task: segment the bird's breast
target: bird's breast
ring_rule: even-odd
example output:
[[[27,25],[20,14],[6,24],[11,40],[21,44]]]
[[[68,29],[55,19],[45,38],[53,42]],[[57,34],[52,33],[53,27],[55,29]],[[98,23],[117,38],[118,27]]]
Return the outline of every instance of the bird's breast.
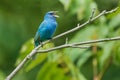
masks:
[[[54,21],[45,21],[43,25],[42,24],[42,28],[41,26],[39,30],[40,34],[40,37],[42,40],[43,41],[47,39],[52,37],[56,29],[57,25],[58,24]]]

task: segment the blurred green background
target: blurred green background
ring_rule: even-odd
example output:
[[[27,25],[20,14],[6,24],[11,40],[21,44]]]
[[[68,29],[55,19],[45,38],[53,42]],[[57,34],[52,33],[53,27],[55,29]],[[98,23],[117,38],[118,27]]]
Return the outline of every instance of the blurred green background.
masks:
[[[95,16],[99,14],[101,11],[106,10],[110,10],[114,8],[119,6],[119,4],[120,0],[16,0],[0,0],[0,80],[4,80],[4,79],[23,59],[33,48],[33,38],[40,23],[43,19],[45,13],[48,11],[54,10],[59,11],[58,15],[61,17],[57,19],[58,25],[58,27],[54,36],[66,31],[77,26],[78,23],[82,24],[84,22],[88,20],[91,14],[93,8],[96,8]],[[74,48],[62,49],[50,52],[47,54],[38,54],[36,60],[30,61],[26,64],[22,70],[12,79],[15,80],[97,80],[111,80],[120,80],[120,41],[115,41],[111,42],[108,42],[96,44],[91,44],[96,46],[92,49],[76,49]],[[84,28],[68,35],[66,35],[63,37],[55,40],[50,43],[46,44],[43,48],[40,49],[45,49],[60,45],[65,43],[65,38],[68,37],[69,44],[70,43],[84,41],[103,38],[119,36],[120,34],[120,9],[117,9],[119,10],[115,13],[103,16],[88,25]]]

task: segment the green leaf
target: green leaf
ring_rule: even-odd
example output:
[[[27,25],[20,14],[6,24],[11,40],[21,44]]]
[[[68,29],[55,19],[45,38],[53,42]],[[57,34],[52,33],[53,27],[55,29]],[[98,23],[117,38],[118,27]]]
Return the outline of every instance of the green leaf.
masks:
[[[115,17],[115,16],[120,14],[120,6],[118,6],[118,9],[114,12],[115,13],[107,14],[107,18],[109,19]]]
[[[5,75],[0,69],[0,80],[4,80],[5,79]]]
[[[85,9],[85,13],[82,15],[86,16],[82,18],[89,19],[90,15],[91,16],[93,9],[95,9],[95,12],[94,17],[97,11],[97,5],[94,1],[90,0],[91,1],[87,2],[86,6],[87,6]],[[79,16],[78,15],[78,20],[80,20]]]
[[[118,41],[116,42],[115,42],[113,50],[113,54],[114,62],[116,65],[120,65],[120,42]]]
[[[103,52],[102,50],[100,54],[102,55],[99,55],[98,59],[99,61],[99,65],[100,69],[103,69],[105,64],[106,64],[106,60],[110,57],[112,53],[112,49],[114,44],[114,42],[110,42],[106,43],[102,45],[103,49]]]
[[[27,65],[25,69],[27,72],[34,68],[45,60],[47,56],[47,54],[43,54],[45,53],[41,54],[38,54],[35,60],[31,60],[33,61],[28,65]]]
[[[110,28],[106,23],[106,18],[107,17],[103,16],[98,20],[101,22],[96,25],[97,27],[97,34],[99,37],[100,38],[104,38],[109,35],[109,29],[110,31],[109,27]]]
[[[87,50],[83,52],[80,56],[79,58],[78,56],[79,59],[77,63],[77,66],[80,68],[87,62],[92,55],[93,55],[91,51]]]
[[[64,60],[66,64],[70,70],[70,72],[72,76],[72,80],[87,80],[84,75],[80,72],[78,67],[76,67],[70,59],[69,57],[65,56],[64,55]]]
[[[20,51],[20,54],[15,64],[16,65],[18,65],[27,55],[28,54],[34,49],[34,45],[33,47],[34,43],[33,45],[33,39],[28,40],[25,44],[24,43]]]
[[[46,62],[39,71],[37,76],[36,80],[69,80],[69,78],[65,76],[64,71],[60,68],[58,67],[56,62]]]
[[[47,61],[56,61],[59,57],[61,55],[57,54],[60,53],[59,50],[56,50],[51,52],[45,53],[40,53],[39,55],[39,52],[36,56],[35,60],[34,60],[27,65],[26,70],[27,71],[28,71],[34,68],[43,62],[47,59],[49,60]],[[45,50],[53,47],[55,45],[52,43],[48,43],[44,45],[43,46],[41,49],[41,50]]]
[[[80,42],[90,40],[92,39],[94,34],[96,31],[96,26],[92,25],[88,25],[90,26],[86,26],[86,28],[79,30],[75,35],[70,41],[70,43],[75,42]]]
[[[69,9],[71,2],[71,0],[59,0],[63,5],[65,10],[67,11]]]
[[[69,43],[80,42],[82,42],[86,41],[91,40],[93,36],[96,31],[96,27],[92,26],[85,26],[88,28],[83,29],[76,33],[76,35],[71,39]],[[72,48],[63,49],[66,51],[64,51],[66,55],[68,55],[73,62],[79,57],[77,56],[80,56],[85,53],[83,52],[87,50],[86,49]]]
[[[78,19],[79,20],[84,19],[82,18],[88,19],[90,16],[94,7],[95,8],[97,9],[97,5],[94,1],[90,0],[60,0],[60,1],[64,6],[65,10],[69,11],[71,15],[72,13],[72,15],[76,14]]]
[[[112,30],[114,30],[114,28],[118,27],[120,24],[120,14],[118,15],[117,15],[113,17],[112,18],[109,23],[108,25],[109,25]]]

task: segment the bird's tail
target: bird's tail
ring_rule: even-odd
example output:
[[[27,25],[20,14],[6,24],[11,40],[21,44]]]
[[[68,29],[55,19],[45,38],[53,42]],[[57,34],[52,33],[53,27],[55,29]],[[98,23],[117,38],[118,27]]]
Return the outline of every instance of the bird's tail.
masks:
[[[34,41],[34,48],[38,46],[39,45],[41,44],[37,41]],[[36,55],[35,54],[32,58],[34,61],[36,59]]]

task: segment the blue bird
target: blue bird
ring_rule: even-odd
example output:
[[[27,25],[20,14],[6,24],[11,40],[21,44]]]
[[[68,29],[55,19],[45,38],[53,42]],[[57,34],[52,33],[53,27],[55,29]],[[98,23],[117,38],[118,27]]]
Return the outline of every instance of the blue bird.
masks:
[[[56,29],[57,25],[56,18],[60,16],[56,15],[57,11],[50,11],[45,14],[43,22],[41,23],[38,29],[34,38],[34,46],[36,47],[42,43],[42,42],[46,40],[51,39]]]

